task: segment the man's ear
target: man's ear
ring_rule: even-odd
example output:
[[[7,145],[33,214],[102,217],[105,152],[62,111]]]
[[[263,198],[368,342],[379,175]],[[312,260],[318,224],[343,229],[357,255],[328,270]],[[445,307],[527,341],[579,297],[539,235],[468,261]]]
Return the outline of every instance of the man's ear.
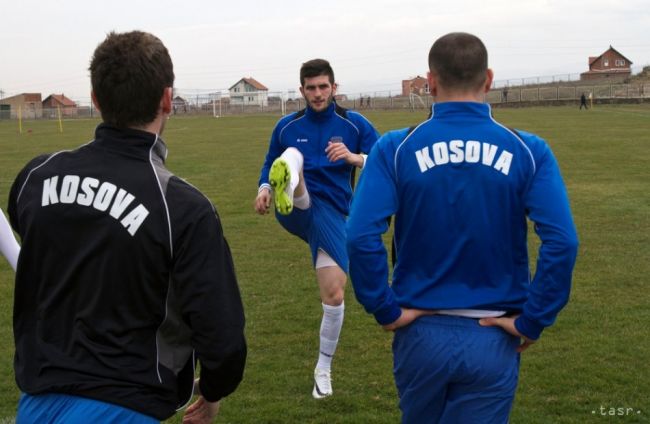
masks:
[[[336,83],[332,83],[332,96],[333,98],[336,94],[338,86]]]
[[[484,93],[488,93],[491,88],[494,76],[493,72],[489,67],[486,72],[486,79],[483,89],[484,87]]]
[[[432,97],[437,95],[437,75],[432,72],[428,71],[430,72],[427,72],[427,78],[429,86],[429,91]]]
[[[96,97],[94,91],[91,90],[91,99],[93,104],[95,108],[101,112],[101,110],[100,108]]]
[[[172,102],[173,88],[171,87],[166,87],[164,90],[160,105],[163,114],[171,114],[172,108]]]

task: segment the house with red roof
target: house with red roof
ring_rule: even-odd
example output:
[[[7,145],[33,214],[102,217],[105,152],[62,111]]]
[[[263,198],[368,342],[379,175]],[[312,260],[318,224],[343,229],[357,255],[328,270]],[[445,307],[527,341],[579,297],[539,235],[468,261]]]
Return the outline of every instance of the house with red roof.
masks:
[[[236,83],[229,88],[230,104],[235,105],[268,106],[268,88],[253,78],[252,77],[242,78]]]
[[[581,73],[581,80],[591,80],[609,78],[623,79],[629,77],[631,74],[631,64],[633,63],[610,45],[609,49],[600,55],[591,57],[588,58],[589,71]]]
[[[66,116],[68,117],[77,115],[78,107],[76,103],[62,94],[50,94],[46,99],[42,101],[42,107],[45,112],[45,114],[51,117],[55,117],[58,116],[58,111],[60,110],[62,116]]]

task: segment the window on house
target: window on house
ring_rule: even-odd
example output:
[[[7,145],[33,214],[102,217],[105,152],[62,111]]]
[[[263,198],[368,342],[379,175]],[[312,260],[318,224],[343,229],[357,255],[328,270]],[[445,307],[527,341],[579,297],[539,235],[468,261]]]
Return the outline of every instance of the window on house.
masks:
[[[603,61],[603,65],[606,67],[609,66],[609,62],[608,59],[604,59]]]
[[[621,59],[617,59],[615,62],[616,66],[624,66],[625,64],[625,60]]]

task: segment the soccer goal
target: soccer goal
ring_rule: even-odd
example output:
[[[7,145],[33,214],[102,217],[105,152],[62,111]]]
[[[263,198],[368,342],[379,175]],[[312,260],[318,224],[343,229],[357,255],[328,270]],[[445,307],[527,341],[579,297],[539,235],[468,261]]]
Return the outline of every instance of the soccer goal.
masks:
[[[412,111],[415,111],[415,109],[427,109],[428,107],[424,100],[423,101],[422,97],[414,93],[410,93],[409,98],[409,104]]]

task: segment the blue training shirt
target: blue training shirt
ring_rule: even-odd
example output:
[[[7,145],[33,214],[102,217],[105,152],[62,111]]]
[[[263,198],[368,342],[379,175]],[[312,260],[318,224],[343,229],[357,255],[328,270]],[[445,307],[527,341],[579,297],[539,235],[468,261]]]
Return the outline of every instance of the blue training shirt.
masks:
[[[325,152],[328,142],[343,142],[352,153],[368,153],[380,136],[369,121],[359,113],[345,109],[333,102],[323,112],[315,112],[310,107],[288,115],[279,120],[275,127],[271,137],[269,149],[260,175],[259,186],[268,185],[269,170],[273,162],[287,147],[296,147],[304,156],[303,172],[307,189],[311,195],[327,201],[341,213],[347,216],[352,195],[351,176],[353,167],[341,159],[335,162],[330,162]]]
[[[392,323],[401,315],[400,306],[430,310],[453,309],[504,310],[523,314],[514,322],[519,332],[532,339],[538,338],[544,328],[552,324],[569,297],[572,270],[576,259],[578,242],[567,195],[555,158],[545,141],[535,135],[508,129],[493,119],[489,105],[470,102],[436,103],[432,108],[432,117],[411,131],[407,129],[388,132],[377,143],[369,156],[357,189],[347,225],[350,273],[357,300],[382,324]],[[386,252],[380,236],[388,229],[387,217],[395,215],[394,233],[397,260],[394,268],[392,285],[388,286],[388,269]],[[535,223],[535,230],[541,240],[535,276],[530,282],[527,246],[527,216]]]

